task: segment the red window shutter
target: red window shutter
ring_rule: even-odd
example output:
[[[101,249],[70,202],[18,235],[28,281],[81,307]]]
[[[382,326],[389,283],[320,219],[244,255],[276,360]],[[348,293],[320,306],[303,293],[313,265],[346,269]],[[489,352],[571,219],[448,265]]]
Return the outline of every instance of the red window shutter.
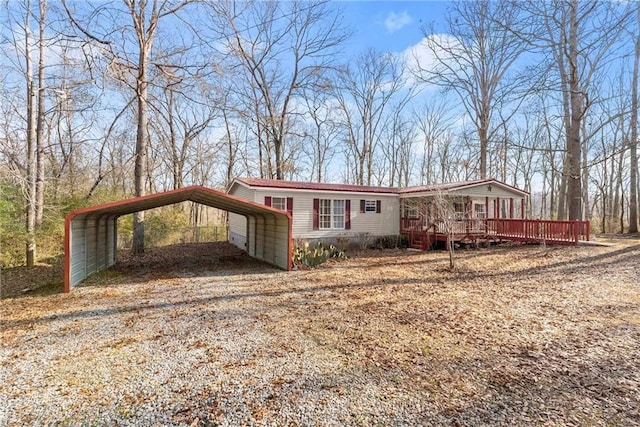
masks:
[[[313,230],[319,230],[319,199],[313,199]]]
[[[377,200],[376,203],[376,213],[381,213],[381,200]]]
[[[291,215],[293,215],[293,198],[291,197],[287,197],[286,202],[286,206],[287,212]]]
[[[366,204],[365,200],[360,200],[360,211],[361,213],[365,213],[366,211]]]
[[[272,197],[270,196],[265,196],[264,200],[264,204],[267,206],[272,206]]]
[[[351,229],[351,224],[350,205],[350,200],[345,200],[345,229]]]

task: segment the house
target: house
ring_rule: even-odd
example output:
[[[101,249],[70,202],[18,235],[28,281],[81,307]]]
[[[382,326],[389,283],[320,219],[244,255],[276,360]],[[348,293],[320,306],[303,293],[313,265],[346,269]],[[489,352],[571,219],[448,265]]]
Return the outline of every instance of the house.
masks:
[[[239,178],[234,180],[228,191],[234,196],[289,212],[292,218],[292,235],[294,239],[334,242],[338,239],[358,240],[412,233],[430,229],[443,215],[441,203],[440,213],[434,207],[435,201],[446,199],[450,212],[460,224],[458,228],[468,234],[481,234],[487,231],[483,221],[493,218],[524,218],[528,193],[493,179],[403,188],[300,182],[250,178]],[[246,219],[240,215],[229,213],[229,241],[239,247],[246,247]]]
[[[355,240],[364,236],[370,237],[383,236],[398,236],[400,231],[400,214],[397,188],[285,181],[253,178],[239,178],[234,180],[228,191],[231,195],[290,212],[293,220],[292,233],[294,239],[332,242],[340,238]],[[246,220],[241,215],[229,214],[229,241],[239,247],[246,247]]]

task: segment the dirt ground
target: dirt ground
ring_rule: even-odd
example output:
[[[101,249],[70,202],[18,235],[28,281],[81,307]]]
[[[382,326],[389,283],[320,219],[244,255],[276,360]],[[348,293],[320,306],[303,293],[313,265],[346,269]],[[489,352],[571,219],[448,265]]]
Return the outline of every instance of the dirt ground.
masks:
[[[0,425],[51,424],[200,425],[640,425],[640,240],[626,239],[607,246],[554,247],[516,246],[457,251],[457,269],[449,271],[447,253],[397,250],[365,252],[309,270],[282,272],[246,257],[228,244],[188,245],[155,250],[144,259],[123,258],[117,267],[94,276],[68,294],[25,294],[0,301],[2,344],[0,401]]]

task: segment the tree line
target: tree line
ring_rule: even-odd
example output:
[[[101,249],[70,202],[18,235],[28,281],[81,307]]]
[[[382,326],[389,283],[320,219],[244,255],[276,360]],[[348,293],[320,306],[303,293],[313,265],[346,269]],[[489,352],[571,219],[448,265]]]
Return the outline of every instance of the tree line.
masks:
[[[55,0],[26,0],[22,2],[4,1],[1,12],[0,177],[2,234],[26,242],[25,264],[34,265],[37,243],[70,209],[109,200],[197,184],[225,189],[236,176],[374,185],[405,186],[493,177],[532,192],[529,215],[556,219],[590,219],[601,232],[638,232],[638,66],[640,55],[640,4],[631,2],[561,0],[548,2],[486,1],[454,1],[448,7],[445,21],[429,23],[425,16],[420,42],[403,52],[386,52],[370,47],[360,52],[344,52],[354,30],[344,22],[340,3],[321,1],[295,2],[247,2],[191,0],[126,0],[102,3]],[[134,215],[134,251],[143,252],[144,211]]]

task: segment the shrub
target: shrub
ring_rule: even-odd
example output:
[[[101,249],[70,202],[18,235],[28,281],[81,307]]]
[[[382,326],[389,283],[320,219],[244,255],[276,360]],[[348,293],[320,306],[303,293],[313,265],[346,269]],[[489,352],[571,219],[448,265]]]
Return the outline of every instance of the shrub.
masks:
[[[311,247],[308,242],[303,242],[295,246],[293,252],[293,263],[302,264],[308,267],[315,267],[325,262],[330,258],[334,258],[347,259],[344,251],[340,250],[333,245],[329,245],[328,248],[319,241],[315,246]]]
[[[25,244],[27,236],[25,230],[24,206],[22,196],[17,188],[5,184],[0,181],[0,266],[9,267],[19,265],[24,262],[25,252]]]
[[[394,249],[399,247],[399,242],[400,236],[396,235],[389,235],[387,236],[383,236],[377,237],[374,243],[373,247],[376,249]]]
[[[371,243],[372,238],[370,234],[368,233],[360,233],[356,235],[356,237],[358,244],[360,250],[363,251],[369,248]]]

